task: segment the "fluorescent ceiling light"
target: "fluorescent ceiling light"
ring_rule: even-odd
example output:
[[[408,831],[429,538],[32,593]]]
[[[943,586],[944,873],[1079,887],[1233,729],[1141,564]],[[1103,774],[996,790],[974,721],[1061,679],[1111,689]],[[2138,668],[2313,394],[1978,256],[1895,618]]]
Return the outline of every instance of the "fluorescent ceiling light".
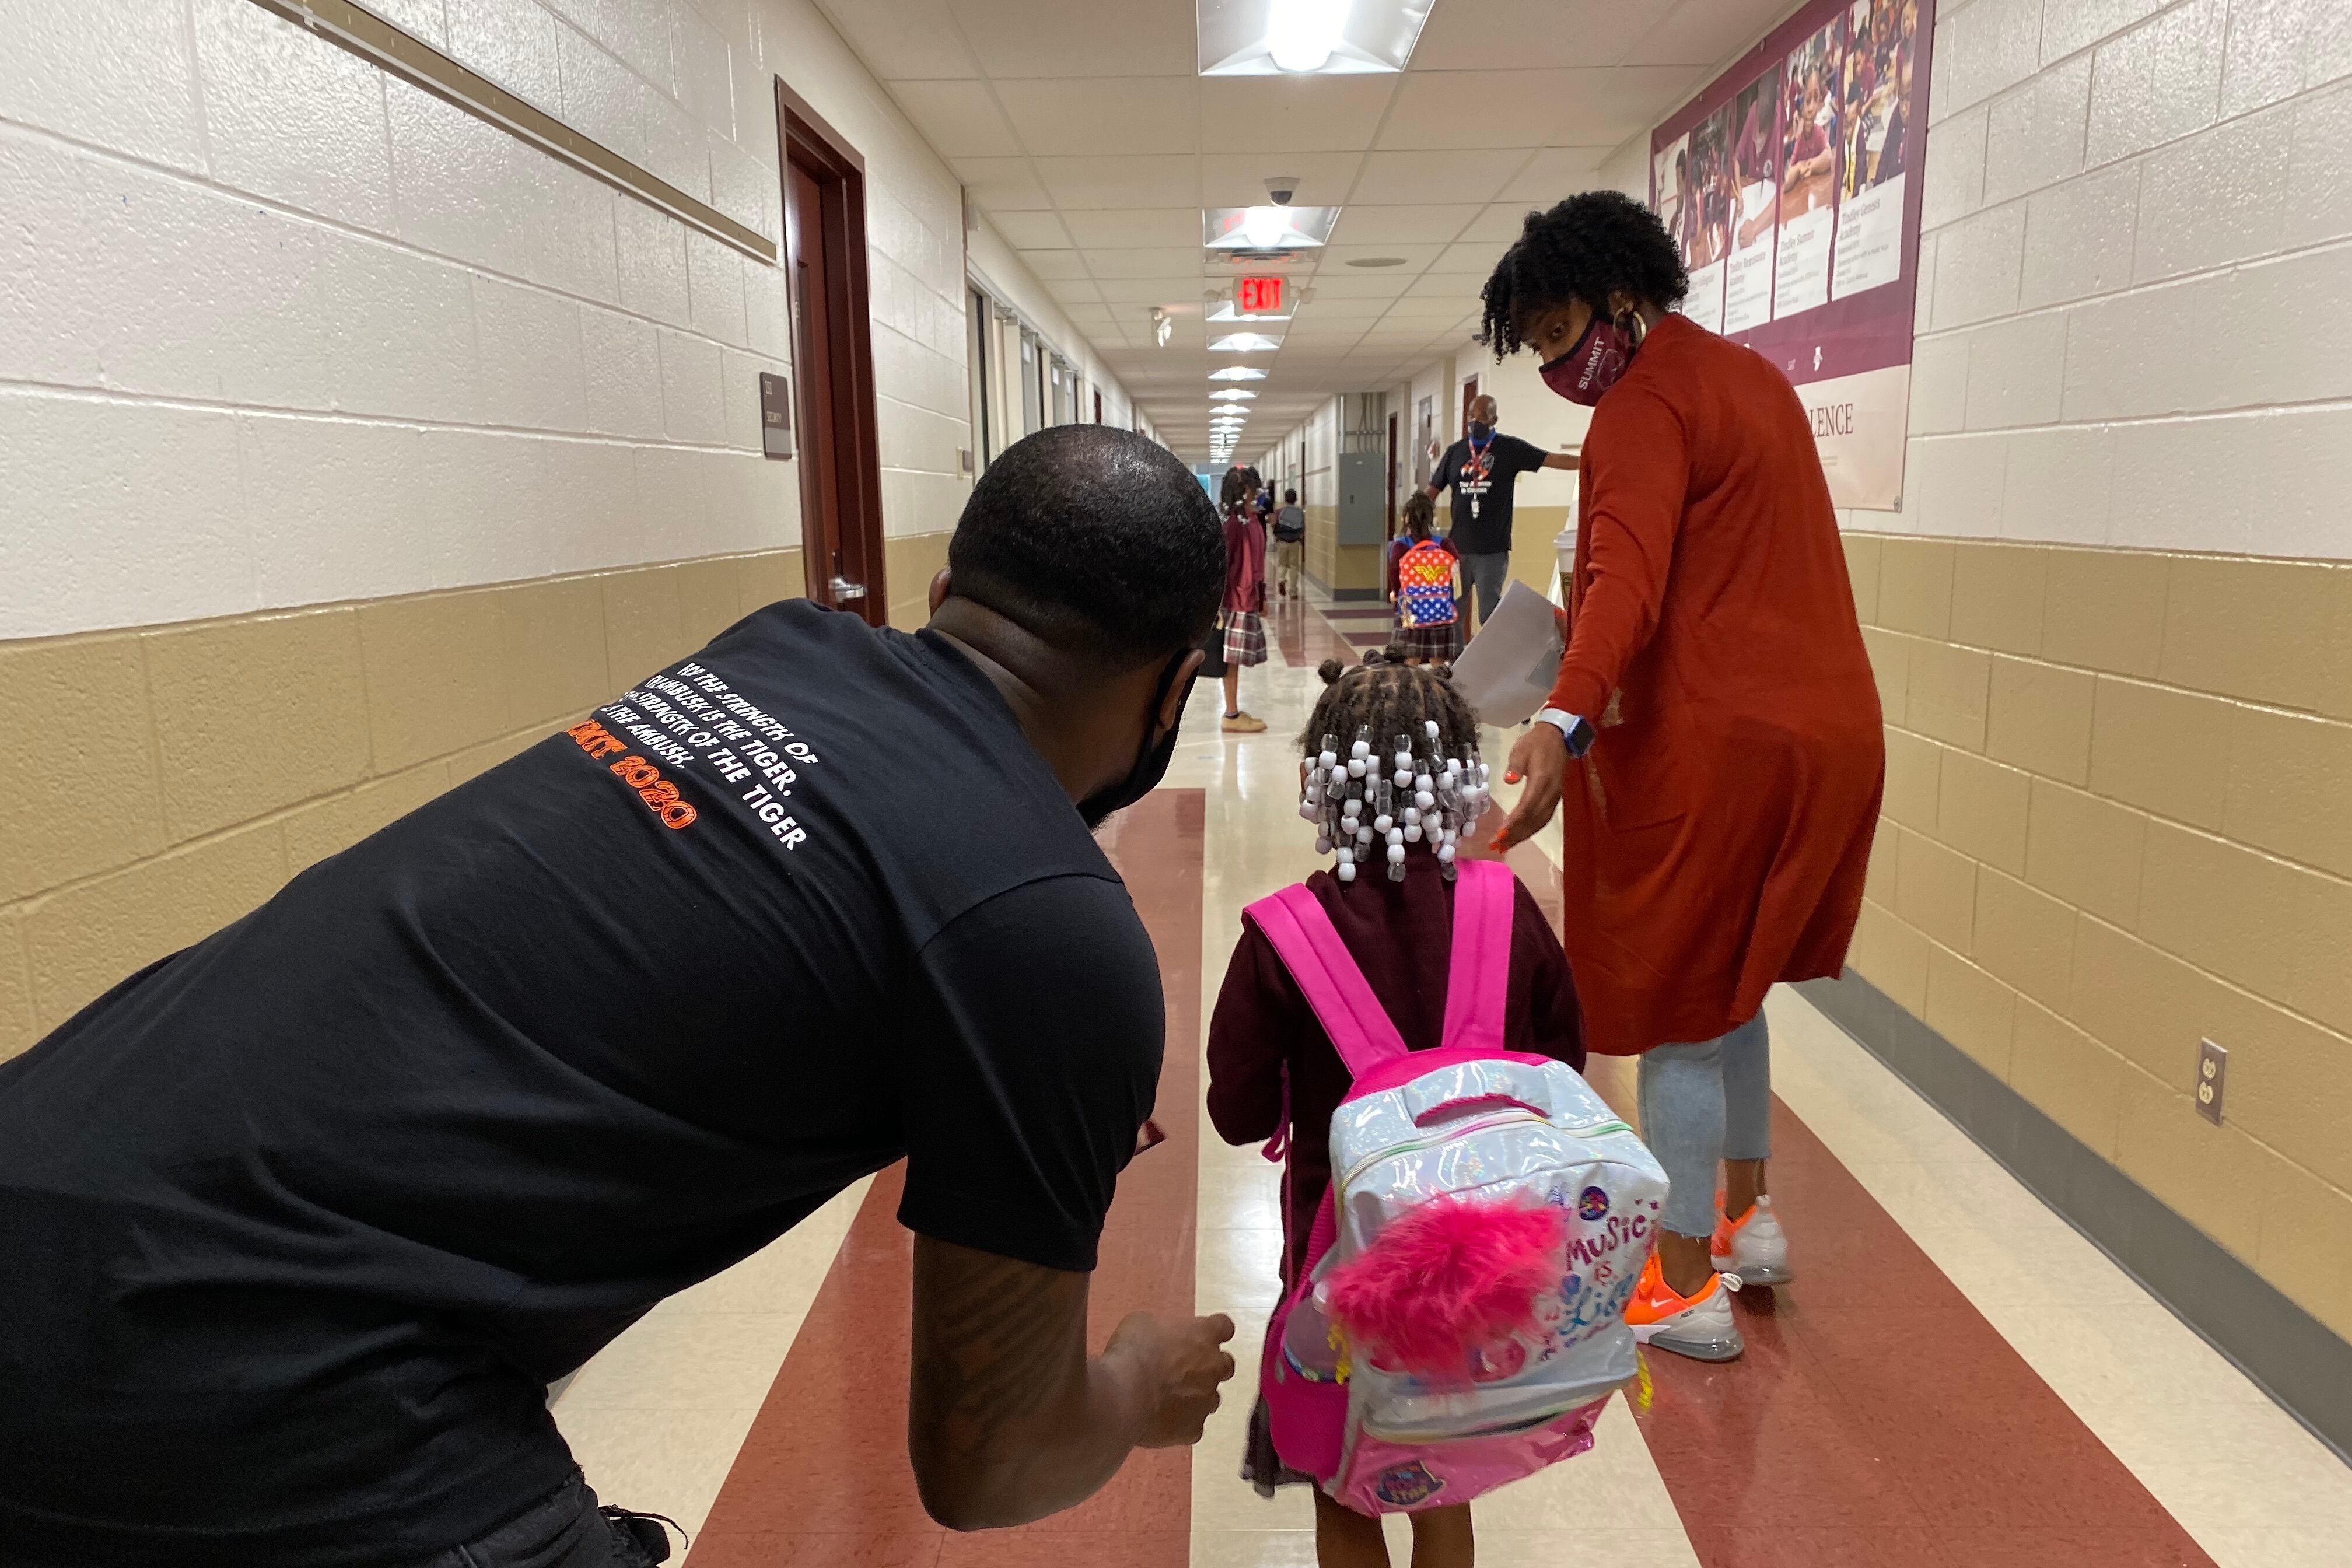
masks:
[[[1254,322],[1286,321],[1293,319],[1293,312],[1287,310],[1278,313],[1250,313],[1238,311],[1231,300],[1221,305],[1204,319],[1210,322]]]
[[[1267,377],[1268,372],[1262,368],[1234,365],[1223,368],[1209,374],[1208,380],[1234,382],[1260,380]]]
[[[1255,399],[1257,394],[1254,392],[1236,388],[1224,388],[1212,394],[1212,402],[1227,402]]]
[[[1326,244],[1339,215],[1339,207],[1258,206],[1203,209],[1203,244],[1210,249],[1228,251],[1273,251],[1316,247]]]
[[[1279,349],[1281,339],[1260,334],[1244,332],[1232,334],[1212,341],[1208,346],[1210,352],[1225,353],[1255,353],[1272,352]]]
[[[1404,69],[1428,16],[1433,0],[1196,0],[1197,65],[1202,76],[1257,76],[1314,72],[1328,74],[1393,73]]]

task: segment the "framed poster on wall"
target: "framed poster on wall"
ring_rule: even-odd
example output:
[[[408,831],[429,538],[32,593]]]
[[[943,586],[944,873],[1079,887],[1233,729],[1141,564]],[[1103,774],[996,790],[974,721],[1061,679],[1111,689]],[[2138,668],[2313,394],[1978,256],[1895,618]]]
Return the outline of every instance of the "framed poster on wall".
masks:
[[[1834,502],[1842,507],[1892,510],[1901,506],[1918,253],[1922,159],[1935,0],[1813,0],[1652,132],[1651,205],[1675,240],[1692,280],[1683,310],[1693,321],[1754,348],[1782,368],[1805,402]]]

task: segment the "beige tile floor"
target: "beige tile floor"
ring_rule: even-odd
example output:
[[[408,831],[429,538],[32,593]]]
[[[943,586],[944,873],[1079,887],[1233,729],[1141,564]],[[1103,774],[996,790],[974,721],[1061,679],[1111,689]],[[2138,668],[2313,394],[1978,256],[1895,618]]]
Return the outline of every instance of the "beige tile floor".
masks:
[[[1800,995],[1782,990],[1770,998],[1778,1092],[2011,1343],[2224,1568],[2341,1568],[2352,1556],[2352,1471]],[[769,1248],[658,1309],[591,1363],[560,1396],[554,1414],[600,1492],[699,1527],[865,1192],[862,1183]],[[1279,656],[1244,678],[1244,704],[1270,721],[1262,736],[1219,736],[1215,689],[1197,692],[1168,784],[1207,790],[1202,1016],[1204,1030],[1244,904],[1315,868],[1310,841],[1297,818],[1295,734],[1320,685],[1310,669],[1286,668]],[[1621,1400],[1612,1403],[1593,1452],[1481,1503],[1480,1561],[1490,1568],[1570,1563],[1671,1565],[1696,1561],[1639,1431]],[[1232,1312],[1248,1362],[1275,1290],[1276,1172],[1254,1150],[1225,1147],[1202,1121],[1197,1310]],[[1313,1563],[1310,1504],[1300,1494],[1262,1501],[1235,1475],[1251,1394],[1238,1386],[1195,1453],[1192,1516],[1195,1568],[1276,1568]],[[1604,1495],[1618,1521],[1604,1542],[1579,1525]],[[1508,738],[1496,734],[1486,751],[1499,773]],[[1801,1248],[1803,1215],[1789,1216]]]

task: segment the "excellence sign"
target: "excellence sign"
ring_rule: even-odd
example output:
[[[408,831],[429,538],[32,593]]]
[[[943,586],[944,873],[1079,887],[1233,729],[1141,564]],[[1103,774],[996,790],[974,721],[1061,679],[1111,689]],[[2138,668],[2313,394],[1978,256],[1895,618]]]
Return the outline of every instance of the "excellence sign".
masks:
[[[1781,368],[1805,401],[1834,503],[1842,507],[1895,510],[1901,504],[1915,305],[1933,0],[1815,0],[1653,132],[1650,202],[1679,248],[1692,284],[1683,310],[1692,321],[1754,348]]]

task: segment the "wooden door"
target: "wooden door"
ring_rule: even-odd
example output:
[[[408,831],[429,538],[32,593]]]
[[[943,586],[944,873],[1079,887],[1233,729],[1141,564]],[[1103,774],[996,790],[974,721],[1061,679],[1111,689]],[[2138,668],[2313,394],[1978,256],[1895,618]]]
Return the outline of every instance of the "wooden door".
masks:
[[[1399,415],[1391,412],[1387,419],[1386,440],[1386,490],[1387,498],[1386,524],[1387,537],[1392,541],[1396,536],[1398,526],[1398,504]]]
[[[778,81],[784,164],[785,254],[792,313],[794,387],[802,421],[802,537],[806,590],[811,599],[882,625],[887,614],[867,297],[862,158]]]

